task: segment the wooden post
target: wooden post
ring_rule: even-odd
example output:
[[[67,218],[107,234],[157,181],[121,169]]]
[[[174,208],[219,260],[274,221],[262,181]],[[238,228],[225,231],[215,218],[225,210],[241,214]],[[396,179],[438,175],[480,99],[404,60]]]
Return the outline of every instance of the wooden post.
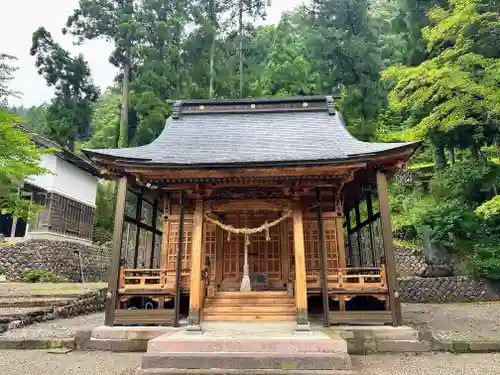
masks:
[[[138,260],[139,249],[140,239],[140,227],[142,211],[142,205],[143,197],[142,190],[141,188],[141,193],[137,196],[136,217],[135,216],[136,231],[136,235],[134,249],[134,253],[133,268],[137,268],[138,266],[137,262]],[[141,267],[144,268],[144,266]]]
[[[180,212],[178,234],[178,248],[176,260],[176,281],[175,288],[176,288],[174,304],[174,326],[177,327],[179,326],[179,312],[180,308],[181,288],[182,266],[182,256],[184,232],[184,193],[185,192],[181,191],[179,201],[180,208]]]
[[[170,232],[170,223],[168,219],[170,212],[171,207],[170,200],[171,199],[170,195],[165,195],[163,198],[163,221],[162,240],[160,254],[160,259],[159,263],[160,265],[160,269],[165,270],[167,269],[168,255],[169,240]]]
[[[376,267],[378,263],[379,265],[379,260],[376,259],[376,255],[374,238],[373,231],[373,214],[372,197],[372,193],[370,188],[370,192],[369,190],[366,195],[367,209],[369,225],[369,231],[370,245],[372,256],[373,266]]]
[[[320,188],[316,188],[317,212],[317,230],[318,242],[320,261],[320,267],[322,282],[321,286],[322,288],[323,312],[324,318],[324,326],[327,327],[329,326],[329,306],[328,285],[327,272],[326,268],[325,245],[324,232],[322,212],[321,201],[321,193]]]
[[[151,247],[150,252],[151,250],[150,257],[150,261],[149,268],[153,268],[154,262],[155,249],[157,232],[157,225],[158,205],[158,199],[156,198],[154,202],[153,208],[152,221],[152,225],[153,229],[152,234],[152,240]]]
[[[105,316],[105,326],[111,326],[114,324],[115,308],[117,297],[117,292],[119,277],[119,272],[122,240],[125,208],[125,204],[127,185],[127,177],[121,177],[118,182],[117,201],[116,199],[114,229],[112,243],[112,255],[108,278],[108,289]]]
[[[289,263],[290,265],[289,258],[288,242],[287,221],[283,220],[279,225],[280,237],[281,260],[282,274],[282,279],[283,283],[288,284],[289,282],[290,276]]]
[[[356,234],[357,242],[357,247],[359,256],[360,266],[362,267],[366,267],[367,265],[366,259],[364,256],[363,251],[364,251],[361,240],[361,227],[360,208],[359,210],[360,202],[356,200],[354,209],[355,209]]]
[[[202,292],[202,283],[201,276],[203,257],[202,258],[203,250],[203,200],[197,198],[193,220],[192,242],[191,257],[190,288],[190,303],[188,323],[189,325],[188,329],[197,331],[201,330],[200,323],[201,306]]]
[[[300,205],[300,200],[292,202],[294,203],[292,216],[293,216],[294,253],[295,255],[295,295],[297,314],[297,330],[310,330],[307,308],[307,284],[306,277],[305,252],[303,222],[303,215],[302,208]]]
[[[401,307],[399,296],[397,281],[394,249],[392,235],[392,229],[390,217],[390,213],[388,193],[388,187],[387,176],[382,172],[378,171],[376,176],[379,200],[382,229],[382,234],[385,253],[386,268],[388,283],[389,296],[393,325],[398,326],[402,324]]]
[[[216,226],[216,241],[215,245],[216,249],[215,274],[215,281],[217,289],[218,285],[222,283],[223,275],[223,270],[224,254],[223,256],[224,235],[223,230],[218,226]]]

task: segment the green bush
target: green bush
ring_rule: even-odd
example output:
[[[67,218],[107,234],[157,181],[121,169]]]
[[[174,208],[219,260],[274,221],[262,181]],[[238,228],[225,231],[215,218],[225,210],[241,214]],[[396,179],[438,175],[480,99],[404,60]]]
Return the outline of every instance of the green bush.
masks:
[[[63,282],[68,282],[69,280],[63,277],[56,275],[52,272],[47,270],[37,269],[30,270],[26,270],[23,274],[23,278],[22,278],[24,282],[33,283],[37,283],[50,282],[54,283]]]

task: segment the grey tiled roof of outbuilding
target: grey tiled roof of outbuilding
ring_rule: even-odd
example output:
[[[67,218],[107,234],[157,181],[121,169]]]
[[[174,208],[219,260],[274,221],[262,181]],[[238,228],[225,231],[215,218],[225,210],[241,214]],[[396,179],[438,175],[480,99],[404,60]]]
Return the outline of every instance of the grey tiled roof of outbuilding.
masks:
[[[135,159],[137,163],[143,164],[175,166],[254,164],[325,162],[367,157],[377,154],[418,144],[416,142],[396,143],[379,143],[363,142],[356,139],[348,132],[339,113],[331,115],[325,110],[316,111],[287,111],[214,113],[194,114],[183,114],[177,119],[169,118],[161,135],[149,145],[120,149],[103,149],[85,150],[89,155],[106,156],[119,160]]]

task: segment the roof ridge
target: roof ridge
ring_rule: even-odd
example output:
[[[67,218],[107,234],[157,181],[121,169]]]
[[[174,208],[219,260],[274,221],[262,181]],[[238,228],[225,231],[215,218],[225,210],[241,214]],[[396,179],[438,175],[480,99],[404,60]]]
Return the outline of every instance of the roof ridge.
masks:
[[[229,114],[233,113],[294,112],[326,111],[331,115],[335,114],[334,101],[334,95],[316,95],[314,96],[276,97],[272,98],[254,98],[232,99],[205,99],[183,100],[167,100],[167,103],[173,104],[173,108],[172,119],[178,119],[183,115],[201,115],[219,113],[225,113]]]

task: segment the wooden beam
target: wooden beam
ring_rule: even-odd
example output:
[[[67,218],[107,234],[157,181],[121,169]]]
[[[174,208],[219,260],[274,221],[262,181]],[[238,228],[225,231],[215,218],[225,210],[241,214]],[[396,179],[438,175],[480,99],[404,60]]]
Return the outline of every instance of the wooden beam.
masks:
[[[212,178],[245,178],[278,177],[287,176],[291,177],[310,176],[314,176],[318,178],[329,176],[334,176],[342,172],[363,168],[368,165],[364,162],[357,162],[355,163],[320,166],[285,167],[279,168],[245,168],[223,169],[151,169],[132,166],[123,168],[129,173],[138,174],[143,179],[163,179],[167,178],[172,179],[189,179]]]
[[[300,330],[305,329],[310,330],[309,325],[307,307],[307,283],[306,276],[305,253],[303,218],[302,208],[300,204],[300,200],[295,200],[292,216],[293,216],[294,251],[295,255],[295,295],[297,314],[297,325]]]
[[[151,254],[150,259],[150,263],[148,266],[153,269],[154,260],[154,256],[156,240],[156,230],[151,232],[152,237],[151,250],[150,248]],[[152,219],[152,223],[155,229],[156,229],[157,225],[158,207],[158,200],[156,199],[154,204],[153,207]]]
[[[329,309],[328,286],[327,273],[326,266],[325,241],[321,200],[321,192],[320,188],[316,188],[316,197],[318,205],[317,208],[317,232],[319,252],[320,262],[321,279],[322,298],[323,304],[324,324],[325,328],[329,326]]]
[[[390,217],[390,212],[388,192],[388,185],[387,176],[381,172],[377,172],[377,184],[379,199],[383,241],[385,253],[385,257],[387,272],[389,295],[389,299],[391,310],[392,320],[393,326],[398,326],[402,324],[401,307],[397,283],[395,257],[392,235],[392,229]]]
[[[118,286],[121,251],[125,208],[125,204],[127,185],[127,177],[121,177],[118,182],[118,189],[115,210],[115,216],[114,229],[112,243],[112,252],[111,261],[108,278],[108,290],[106,303],[105,322],[106,327],[114,325],[115,307],[117,299],[117,292]]]
[[[176,292],[175,291],[174,310],[174,326],[179,327],[179,314],[180,308],[181,288],[182,264],[183,253],[182,255],[183,248],[184,230],[184,202],[185,192],[181,191],[179,200],[180,210],[180,215],[178,231],[178,246],[176,262],[176,282],[175,286]]]
[[[197,199],[196,203],[193,221],[192,239],[191,258],[190,287],[190,304],[188,321],[191,328],[197,330],[201,329],[200,324],[201,305],[202,293],[201,286],[202,288],[201,278],[203,246],[203,227],[204,203],[202,199]]]

